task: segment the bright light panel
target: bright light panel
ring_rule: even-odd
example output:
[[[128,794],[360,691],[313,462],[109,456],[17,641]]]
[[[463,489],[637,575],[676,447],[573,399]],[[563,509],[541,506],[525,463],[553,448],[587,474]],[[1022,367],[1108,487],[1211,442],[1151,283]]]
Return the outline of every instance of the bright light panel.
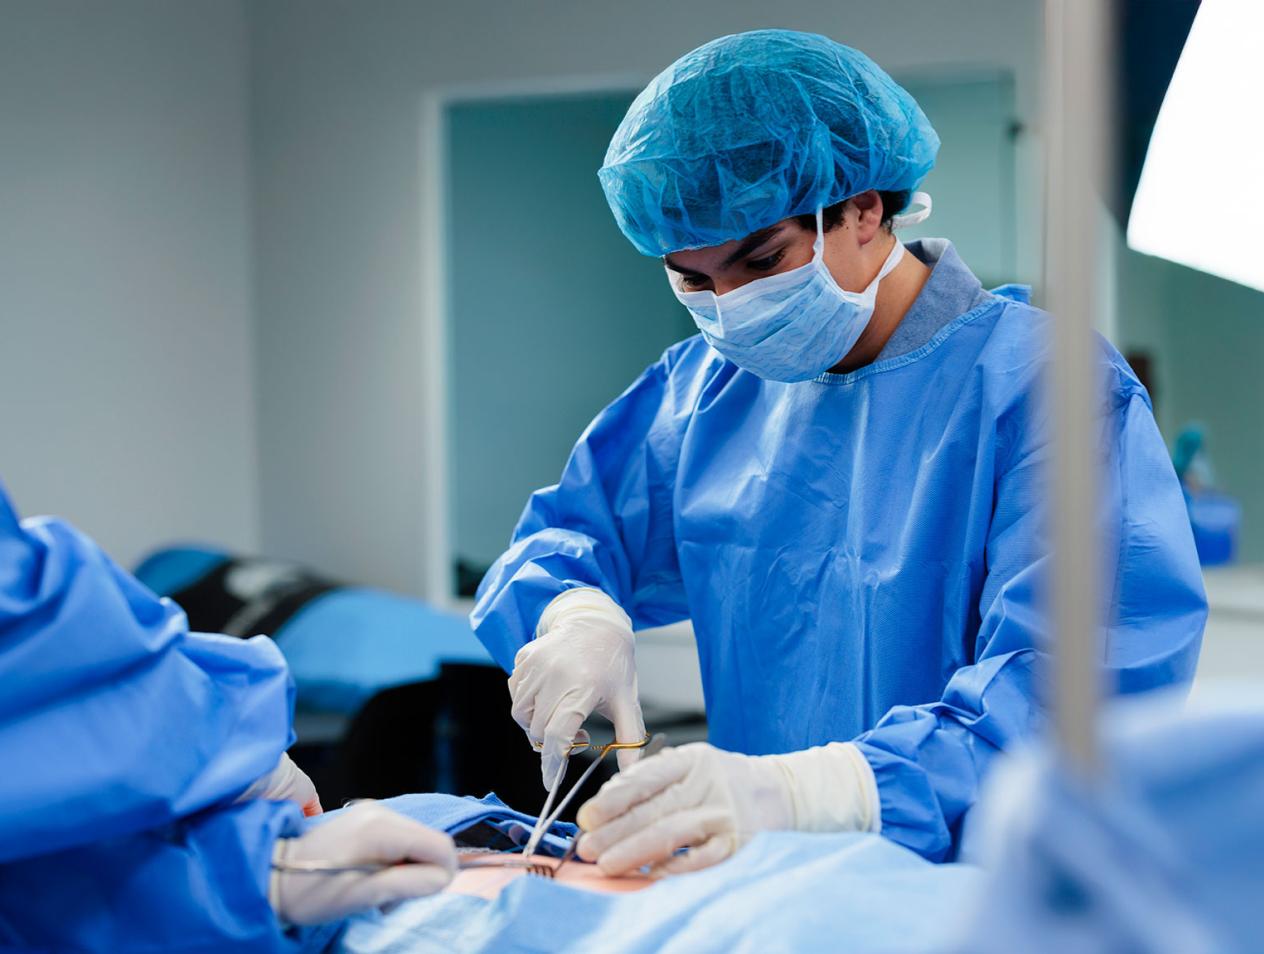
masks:
[[[1264,250],[1259,241],[1264,222],[1264,0],[1203,0],[1158,116],[1130,216],[1127,236],[1129,247],[1264,291]]]

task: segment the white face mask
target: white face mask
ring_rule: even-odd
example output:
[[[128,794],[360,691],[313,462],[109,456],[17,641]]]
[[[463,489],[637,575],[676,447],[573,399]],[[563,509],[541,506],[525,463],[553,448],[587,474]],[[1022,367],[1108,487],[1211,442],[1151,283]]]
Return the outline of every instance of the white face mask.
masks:
[[[682,292],[672,281],[674,293],[690,312],[707,343],[742,368],[770,381],[797,382],[813,379],[845,358],[871,320],[879,284],[899,263],[905,250],[898,238],[875,278],[862,292],[850,292],[839,287],[823,260],[824,240],[821,209],[816,212],[817,234],[812,262],[795,269],[755,280],[718,297],[713,291]],[[893,225],[914,224],[929,215],[930,198],[918,192],[913,200],[926,207],[911,215],[893,218]]]

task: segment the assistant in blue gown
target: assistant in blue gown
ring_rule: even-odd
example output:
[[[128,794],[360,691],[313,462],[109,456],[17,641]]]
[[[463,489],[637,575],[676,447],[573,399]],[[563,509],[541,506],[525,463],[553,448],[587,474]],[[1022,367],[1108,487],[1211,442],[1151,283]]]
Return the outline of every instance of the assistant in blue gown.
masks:
[[[939,255],[920,252],[934,272],[878,361],[853,372],[790,385],[764,380],[733,365],[695,336],[671,348],[589,426],[575,447],[557,484],[532,495],[507,551],[486,575],[472,619],[480,638],[507,671],[550,600],[569,587],[598,587],[619,602],[639,629],[691,618],[696,635],[712,744],[747,754],[779,753],[854,739],[876,773],[884,834],[934,860],[952,856],[963,817],[993,756],[1042,722],[1035,670],[1046,647],[1040,600],[1049,554],[1043,479],[1050,439],[1042,376],[1051,319],[1013,288],[986,293],[945,242]],[[1104,660],[1112,688],[1125,693],[1189,681],[1194,673],[1207,605],[1183,498],[1144,389],[1115,349],[1100,341],[1102,574],[1110,621]],[[898,338],[922,330],[925,340],[898,354]]]
[[[292,686],[280,652],[264,637],[247,640],[190,633],[183,613],[172,602],[159,599],[120,569],[91,541],[59,519],[19,520],[0,485],[0,870],[0,949],[51,951],[277,951],[290,947],[266,898],[274,840],[301,832],[298,806],[262,800],[234,803],[246,788],[272,770],[290,741]]]

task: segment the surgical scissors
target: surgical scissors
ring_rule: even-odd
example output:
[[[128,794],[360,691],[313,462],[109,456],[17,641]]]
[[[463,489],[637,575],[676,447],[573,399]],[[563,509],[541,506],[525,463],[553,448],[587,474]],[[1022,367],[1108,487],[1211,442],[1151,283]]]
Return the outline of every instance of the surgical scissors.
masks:
[[[612,742],[602,746],[595,746],[587,741],[572,743],[567,756],[589,748],[598,748],[598,754],[555,809],[552,804],[561,787],[560,782],[565,770],[565,762],[559,771],[556,781],[547,798],[536,826],[523,851],[524,856],[531,856],[545,834],[557,820],[561,813],[608,753],[612,751],[631,749],[645,749],[647,755],[655,754],[666,743],[665,734],[656,734],[652,739],[648,732],[640,742]],[[533,743],[537,750],[542,749],[542,743]],[[577,835],[572,844],[573,848],[578,839]]]

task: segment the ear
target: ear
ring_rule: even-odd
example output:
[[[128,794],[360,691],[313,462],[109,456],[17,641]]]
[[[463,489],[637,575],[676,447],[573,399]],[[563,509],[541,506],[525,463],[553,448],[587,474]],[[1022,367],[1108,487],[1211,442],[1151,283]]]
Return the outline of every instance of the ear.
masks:
[[[881,225],[884,214],[883,204],[878,192],[874,190],[869,190],[851,197],[848,201],[855,208],[857,217],[855,225],[858,243],[863,246],[873,240],[881,230]]]

